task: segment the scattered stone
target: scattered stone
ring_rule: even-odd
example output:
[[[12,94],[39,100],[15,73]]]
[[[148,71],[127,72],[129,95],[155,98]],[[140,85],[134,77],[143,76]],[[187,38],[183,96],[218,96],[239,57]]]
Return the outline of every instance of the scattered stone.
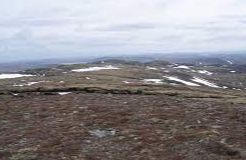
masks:
[[[103,138],[109,136],[113,136],[117,133],[116,132],[115,130],[109,130],[95,129],[96,130],[92,130],[88,132],[93,136],[95,136],[99,138]]]

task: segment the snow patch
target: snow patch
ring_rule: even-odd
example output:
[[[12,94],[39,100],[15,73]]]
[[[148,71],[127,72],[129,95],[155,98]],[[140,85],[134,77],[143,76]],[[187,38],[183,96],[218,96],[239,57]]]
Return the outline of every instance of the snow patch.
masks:
[[[29,86],[43,82],[44,81],[39,81],[41,82],[29,82],[25,85]]]
[[[198,70],[197,72],[202,74],[211,75],[214,73],[204,70]]]
[[[70,92],[58,92],[59,95],[66,95],[72,93]]]
[[[128,84],[133,83],[128,81],[123,81],[123,83]]]
[[[25,84],[15,84],[12,86],[21,87],[26,86],[30,86],[36,84],[46,82],[50,82],[48,81],[39,81],[35,82],[29,82]]]
[[[148,66],[146,68],[149,70],[159,70],[157,68]]]
[[[150,83],[159,84],[163,84],[163,80],[161,79],[144,79],[143,81],[146,83]]]
[[[30,77],[35,75],[20,74],[0,74],[0,79],[10,79],[15,78],[26,77]]]
[[[193,81],[207,86],[215,88],[220,88],[220,87],[213,83],[208,82],[208,81],[197,77],[193,77],[193,79],[190,79]]]
[[[190,67],[189,66],[181,65],[173,68],[182,69],[190,69]]]
[[[75,72],[88,72],[93,71],[108,70],[115,70],[120,69],[120,68],[109,65],[108,66],[100,67],[92,67],[80,69],[75,69],[71,71]]]
[[[234,63],[232,61],[228,60],[225,61],[232,65]]]
[[[236,73],[236,71],[229,71],[232,73]]]
[[[189,86],[201,86],[197,84],[196,83],[188,82],[189,81],[182,80],[176,77],[168,76],[163,76],[169,80],[179,82]]]
[[[17,84],[19,85],[15,84],[12,86],[17,87],[23,87],[25,85],[21,84]]]

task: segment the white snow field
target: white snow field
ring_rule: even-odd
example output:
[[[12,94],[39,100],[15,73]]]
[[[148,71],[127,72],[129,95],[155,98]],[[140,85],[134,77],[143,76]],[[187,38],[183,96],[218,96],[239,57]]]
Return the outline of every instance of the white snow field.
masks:
[[[15,78],[26,77],[30,77],[35,75],[18,74],[0,74],[0,79],[10,79]]]
[[[201,86],[195,83],[190,82],[183,80],[180,79],[176,77],[168,76],[163,76],[166,78],[170,80],[182,83],[189,86]]]
[[[89,72],[93,71],[108,70],[116,70],[121,68],[119,68],[114,66],[108,65],[110,66],[98,67],[91,67],[87,68],[77,69],[71,70],[74,72]]]

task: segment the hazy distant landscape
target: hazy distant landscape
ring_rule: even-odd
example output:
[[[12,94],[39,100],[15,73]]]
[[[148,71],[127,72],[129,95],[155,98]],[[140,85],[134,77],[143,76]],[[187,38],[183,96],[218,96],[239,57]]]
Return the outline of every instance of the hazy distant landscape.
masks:
[[[196,65],[200,62],[209,65],[209,64],[216,65],[224,65],[228,64],[228,61],[232,61],[234,65],[246,65],[246,55],[243,51],[239,53],[198,53],[167,53],[163,54],[159,53],[147,54],[126,55],[116,56],[109,56],[101,57],[103,56],[93,57],[86,57],[66,58],[62,58],[58,59],[58,58],[38,60],[17,61],[15,62],[4,62],[0,63],[0,72],[8,72],[21,71],[26,69],[46,67],[56,66],[60,64],[68,64],[85,63],[89,63],[95,61],[114,59],[133,61],[145,62],[157,60],[165,60],[174,63],[179,63]]]

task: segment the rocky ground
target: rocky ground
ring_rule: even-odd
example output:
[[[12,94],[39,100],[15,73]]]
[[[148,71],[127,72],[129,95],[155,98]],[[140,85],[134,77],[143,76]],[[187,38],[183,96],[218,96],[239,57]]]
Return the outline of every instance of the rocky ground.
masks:
[[[230,88],[215,88],[207,86],[192,87],[170,81],[163,78],[166,74],[189,80],[190,76],[198,73],[180,68],[168,67],[169,73],[164,71],[168,69],[159,69],[157,65],[144,69],[140,66],[122,66],[120,70],[75,73],[69,72],[70,68],[64,66],[50,70],[28,71],[28,73],[37,73],[36,77],[25,77],[14,79],[4,79],[0,81],[0,160],[54,160],[58,159],[71,160],[130,160],[135,159],[150,160],[246,160],[246,94],[244,88],[244,81],[239,81],[244,78],[244,73],[231,73],[231,77],[236,80],[236,84],[229,83],[228,76],[219,82],[220,77],[226,76],[229,72],[203,76],[210,81],[216,82],[220,86],[227,84]],[[155,82],[147,83],[142,80],[151,78],[163,79],[162,83]],[[209,71],[215,73],[216,69],[211,67]]]

